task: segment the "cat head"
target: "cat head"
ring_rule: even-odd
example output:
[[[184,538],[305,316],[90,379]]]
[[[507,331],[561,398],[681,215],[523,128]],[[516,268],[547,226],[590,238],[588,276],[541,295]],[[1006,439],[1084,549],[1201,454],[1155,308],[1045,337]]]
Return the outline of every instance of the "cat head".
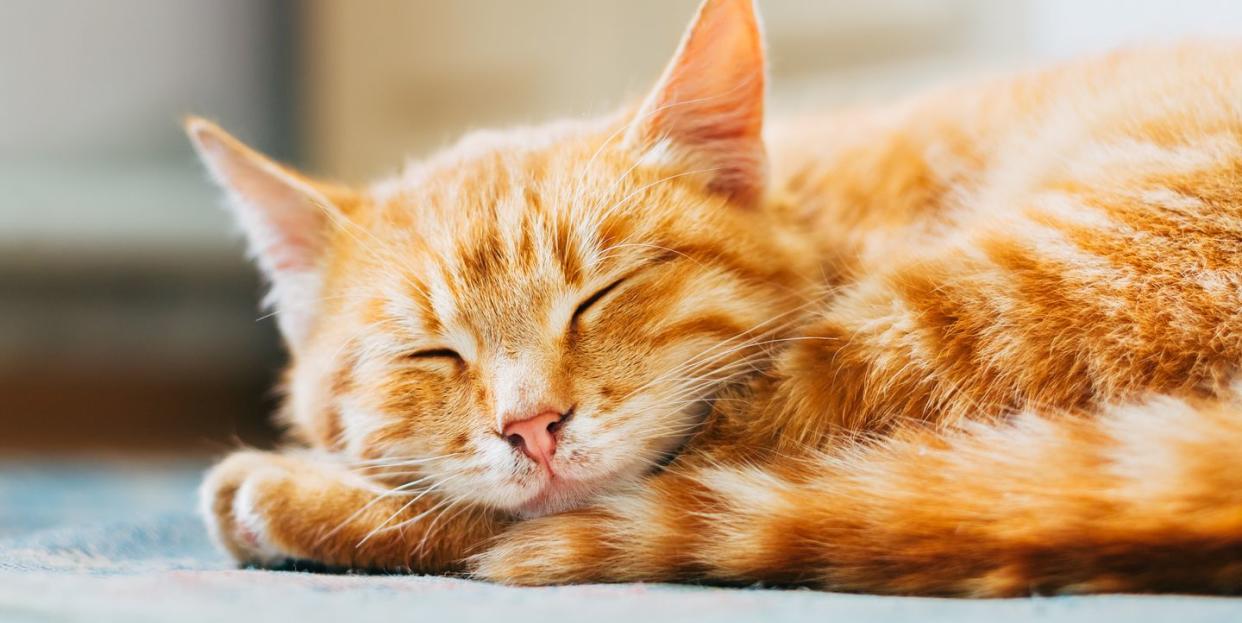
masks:
[[[761,135],[765,76],[761,37],[751,0],[707,0],[657,86],[641,105],[608,119],[473,135],[395,178],[358,191],[317,182],[270,161],[202,119],[190,119],[187,130],[208,168],[227,191],[258,264],[272,284],[270,301],[290,351],[285,418],[303,440],[370,463],[385,478],[528,516],[563,509],[650,472],[682,446],[703,420],[707,402],[721,386],[752,371],[807,286],[807,253],[780,214],[763,203],[765,164]]]

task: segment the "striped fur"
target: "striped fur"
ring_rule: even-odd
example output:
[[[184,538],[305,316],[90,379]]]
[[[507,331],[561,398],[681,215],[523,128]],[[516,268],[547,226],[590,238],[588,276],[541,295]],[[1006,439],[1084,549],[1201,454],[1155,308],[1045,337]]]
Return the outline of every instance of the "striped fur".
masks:
[[[241,561],[308,558],[331,565],[460,573],[512,583],[652,581],[756,582],[875,592],[981,596],[1126,590],[1236,591],[1242,588],[1242,491],[1235,467],[1242,431],[1237,367],[1242,348],[1242,45],[1204,43],[1121,52],[1014,78],[947,89],[889,107],[784,121],[762,138],[764,62],[756,16],[747,0],[707,0],[655,91],[640,106],[603,120],[478,135],[363,192],[320,184],[268,161],[201,119],[188,124],[197,148],[230,195],[267,276],[292,355],[282,420],[301,451],[235,454],[210,473],[203,489],[204,512],[217,539]],[[500,437],[501,414],[538,406],[573,414],[562,426],[552,479]]]

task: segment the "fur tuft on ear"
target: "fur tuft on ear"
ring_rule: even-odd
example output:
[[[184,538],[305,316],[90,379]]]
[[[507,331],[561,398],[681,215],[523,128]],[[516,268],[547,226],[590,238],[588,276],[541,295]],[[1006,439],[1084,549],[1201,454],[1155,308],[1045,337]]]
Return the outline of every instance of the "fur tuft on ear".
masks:
[[[341,218],[340,205],[348,191],[315,182],[276,163],[245,145],[209,121],[196,117],[188,117],[183,125],[200,158],[215,180],[227,193],[229,205],[245,233],[251,253],[262,272],[272,283],[265,305],[276,311],[278,324],[290,348],[297,351],[311,329],[320,296],[322,258],[330,228],[336,217]]]
[[[753,201],[761,195],[766,182],[766,160],[762,138],[765,89],[765,56],[759,19],[752,0],[705,0],[658,84],[640,108],[629,131],[628,139],[636,148],[646,149],[666,141],[686,160],[686,166],[707,171],[708,187],[743,202]]]

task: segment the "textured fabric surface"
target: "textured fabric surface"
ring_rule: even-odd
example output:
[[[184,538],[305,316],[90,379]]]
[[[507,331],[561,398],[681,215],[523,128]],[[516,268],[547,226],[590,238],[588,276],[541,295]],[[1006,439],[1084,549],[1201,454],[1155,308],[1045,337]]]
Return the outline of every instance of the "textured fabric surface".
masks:
[[[966,621],[1018,623],[1030,621],[1242,621],[1242,599],[1171,596],[1092,596],[979,601],[881,597],[782,590],[708,588],[658,585],[612,585],[522,589],[440,577],[338,575],[236,569],[212,548],[193,512],[193,493],[201,466],[185,464],[135,465],[98,463],[69,465],[0,465],[0,621],[240,621],[244,620],[335,621],[506,621],[515,623],[555,620],[588,621],[592,623],[679,620],[728,621]]]

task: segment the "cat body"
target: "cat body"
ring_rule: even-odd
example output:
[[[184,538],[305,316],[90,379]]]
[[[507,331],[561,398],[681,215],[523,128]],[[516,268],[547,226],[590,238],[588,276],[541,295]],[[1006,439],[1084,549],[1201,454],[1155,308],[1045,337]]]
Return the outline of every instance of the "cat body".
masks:
[[[603,120],[479,135],[362,192],[326,185],[272,163],[201,119],[187,124],[200,155],[228,191],[264,274],[291,354],[282,419],[300,450],[235,453],[212,470],[203,486],[203,509],[215,538],[239,560],[264,563],[299,557],[335,566],[467,573],[504,582],[693,581],[784,584],[869,592],[996,596],[1055,591],[1237,591],[1242,582],[1242,479],[1234,468],[1242,442],[1242,408],[1233,385],[1242,356],[1242,46],[1220,43],[1121,52],[1036,73],[932,93],[894,106],[785,121],[763,133],[764,57],[754,7],[746,0],[707,0],[657,87],[640,105]]]

